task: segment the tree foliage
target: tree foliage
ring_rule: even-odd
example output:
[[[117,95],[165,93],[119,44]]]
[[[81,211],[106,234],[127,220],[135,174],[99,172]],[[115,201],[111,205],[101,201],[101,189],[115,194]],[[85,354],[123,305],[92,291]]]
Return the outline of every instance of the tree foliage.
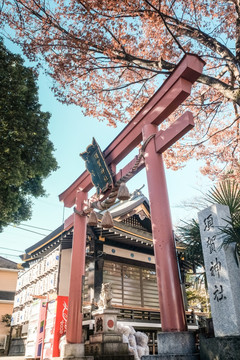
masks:
[[[36,77],[31,69],[24,66],[23,61],[20,56],[10,53],[4,46],[0,40],[0,150],[0,230],[9,223],[18,223],[21,221],[29,219],[31,215],[31,196],[38,197],[45,194],[42,182],[51,172],[57,169],[57,164],[53,154],[53,145],[49,139],[48,122],[51,115],[47,112],[41,112],[38,100],[38,89],[36,83]]]
[[[163,74],[169,74],[186,52],[198,54],[206,63],[204,73],[199,79],[190,98],[177,110],[175,117],[187,107],[194,112],[196,126],[194,132],[190,132],[187,139],[167,151],[166,158],[166,165],[175,169],[181,166],[190,158],[206,159],[202,172],[211,176],[219,176],[220,172],[226,169],[234,170],[231,176],[238,176],[240,171],[239,160],[240,51],[240,0],[175,0],[117,0],[4,0],[2,4],[2,22],[5,35],[10,34],[4,24],[11,27],[15,32],[13,37],[22,47],[26,56],[44,66],[47,72],[54,80],[53,89],[58,99],[65,103],[79,105],[85,109],[85,113],[101,120],[106,120],[114,127],[118,121],[127,122],[137,112],[155,91],[163,81]],[[173,121],[173,115],[165,123]]]
[[[1,320],[4,324],[5,322],[5,326],[7,327],[10,327],[11,325],[11,315],[9,314],[4,314],[3,316],[2,314]]]

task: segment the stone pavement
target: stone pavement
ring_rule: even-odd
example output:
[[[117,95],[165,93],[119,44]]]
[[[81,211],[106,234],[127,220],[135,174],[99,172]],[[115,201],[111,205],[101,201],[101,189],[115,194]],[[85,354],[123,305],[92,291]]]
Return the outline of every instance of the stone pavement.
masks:
[[[26,358],[23,356],[0,356],[0,360],[23,360]]]

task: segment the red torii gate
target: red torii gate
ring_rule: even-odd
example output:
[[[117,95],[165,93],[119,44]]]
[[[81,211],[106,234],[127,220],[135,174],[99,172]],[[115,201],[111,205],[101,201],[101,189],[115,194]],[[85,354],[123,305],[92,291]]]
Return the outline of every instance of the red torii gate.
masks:
[[[202,73],[204,62],[197,55],[186,54],[175,69],[155,94],[145,105],[104,151],[105,161],[115,171],[117,164],[137,146],[142,140],[144,141],[153,135],[145,150],[145,164],[141,164],[138,171],[146,167],[148,184],[155,258],[162,326],[162,331],[186,331],[187,328],[178,272],[175,247],[172,230],[172,225],[162,153],[194,126],[193,117],[190,112],[186,112],[165,131],[158,131],[158,125],[162,122],[190,95],[192,85]],[[86,221],[86,217],[74,213],[74,226],[71,267],[67,329],[67,343],[82,343],[82,278],[85,272]],[[88,192],[93,186],[89,172],[85,170],[78,179],[59,196],[60,201],[63,201],[66,207],[71,207],[75,205],[78,212],[82,211],[88,196]],[[136,159],[134,159],[113,177],[115,182],[128,173],[134,164]]]

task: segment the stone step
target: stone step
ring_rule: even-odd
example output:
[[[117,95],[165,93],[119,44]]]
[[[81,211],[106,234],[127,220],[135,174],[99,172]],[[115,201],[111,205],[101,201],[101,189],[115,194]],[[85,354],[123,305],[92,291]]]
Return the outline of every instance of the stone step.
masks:
[[[25,360],[25,356],[1,356],[0,359],[3,360]]]
[[[214,359],[225,360],[240,360],[240,336],[215,337],[213,338],[205,338],[203,334],[200,338],[200,356],[201,360],[210,360]]]
[[[194,354],[187,355],[187,354],[182,355],[176,354],[152,355],[145,355],[141,357],[141,360],[199,360],[200,358],[199,354],[198,353]]]
[[[117,354],[115,355],[96,355],[94,356],[94,360],[134,360],[134,355],[124,354]]]
[[[112,342],[113,343],[109,342],[110,343],[101,343],[85,344],[85,354],[94,356],[95,359],[97,355],[98,356],[103,355],[111,356],[115,356],[119,354],[125,355],[129,356],[128,344],[126,343],[122,343],[116,342],[118,343]]]
[[[57,359],[62,360],[94,360],[94,356],[89,356],[73,357],[72,356],[70,357],[54,358],[54,360],[56,359],[57,360]]]

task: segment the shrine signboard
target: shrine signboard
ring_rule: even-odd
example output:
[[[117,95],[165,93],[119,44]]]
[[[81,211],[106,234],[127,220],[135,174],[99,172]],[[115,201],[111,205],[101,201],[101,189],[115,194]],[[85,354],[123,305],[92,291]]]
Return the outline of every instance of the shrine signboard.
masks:
[[[79,154],[85,161],[85,165],[91,176],[92,182],[96,189],[98,194],[103,193],[112,185],[113,181],[110,171],[105,161],[104,157],[100,148],[98,144],[93,137],[92,142],[87,148],[86,151]]]
[[[198,214],[201,237],[207,281],[211,307],[215,336],[229,336],[240,335],[240,286],[239,282],[240,274],[240,270],[236,256],[234,243],[229,244],[227,247],[222,246],[223,238],[223,234],[220,229],[229,225],[230,215],[228,206],[216,204],[202,211]]]

